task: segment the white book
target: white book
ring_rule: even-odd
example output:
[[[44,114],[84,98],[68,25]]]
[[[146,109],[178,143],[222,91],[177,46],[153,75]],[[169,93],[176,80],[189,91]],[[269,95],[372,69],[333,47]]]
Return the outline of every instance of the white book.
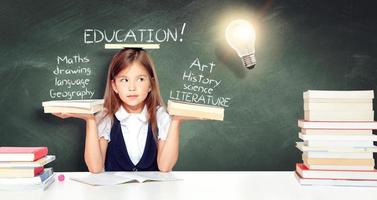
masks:
[[[55,180],[55,174],[53,174],[50,176],[42,182],[38,184],[0,184],[0,190],[10,190],[15,191],[32,190],[46,190]]]
[[[373,121],[374,119],[374,111],[315,111],[312,110],[308,111],[304,111],[304,120],[311,121]]]
[[[340,152],[319,152],[305,151],[307,152],[303,152],[302,156],[304,157],[311,158],[334,158],[359,159],[373,159],[373,154],[372,152],[360,153],[354,153],[350,152],[346,153]]]
[[[131,182],[138,182],[140,183],[148,181],[169,181],[182,180],[178,178],[177,178],[172,174],[170,173],[156,172],[102,172],[104,173],[86,175],[84,176],[70,177],[70,179],[83,183],[95,186],[114,185],[126,183]]]
[[[124,43],[126,44],[120,43],[107,43],[109,44],[105,44],[104,47],[106,49],[116,49],[131,48],[135,48],[152,49],[158,49],[160,48],[160,44],[147,44],[149,43],[140,44]]]
[[[298,125],[300,128],[311,129],[357,129],[361,129],[376,130],[377,128],[377,123],[376,121],[366,122],[344,122],[324,121],[312,121],[298,120]]]
[[[368,103],[362,102],[338,102],[334,103],[326,102],[312,102],[304,100],[304,111],[341,111],[345,112],[345,111],[349,112],[350,111],[355,112],[368,111],[372,111],[373,109],[373,104],[371,99],[370,101],[372,102],[366,102]]]
[[[357,147],[362,148],[369,147],[373,147],[373,141],[336,141],[332,140],[328,141],[322,140],[304,140],[304,144],[308,146],[318,147],[318,146],[337,147]]]
[[[62,100],[46,101],[42,102],[42,106],[45,107],[45,106],[60,107],[69,107],[84,108],[88,109],[95,105],[100,105],[104,103],[104,100],[102,99],[88,99],[84,100]]]
[[[347,99],[343,98],[304,98],[304,103],[329,103],[333,104],[344,103],[364,103],[373,104],[373,99],[368,99],[360,98],[356,99],[352,98]]]
[[[8,167],[17,168],[29,168],[42,167],[47,164],[55,160],[56,157],[53,155],[48,155],[36,161],[32,162],[28,162],[10,161],[1,161],[0,164],[0,168],[10,168]]]
[[[303,93],[303,97],[304,99],[313,98],[333,99],[373,99],[374,97],[374,91],[372,90],[362,90],[344,91],[340,91],[322,90],[309,90]]]
[[[299,138],[303,140],[313,140],[328,141],[332,140],[339,141],[377,141],[377,135],[309,135],[301,133],[299,133]]]
[[[64,100],[48,101],[42,102],[42,106],[44,107],[44,112],[47,113],[80,113],[93,114],[97,112],[102,111],[103,109],[104,100],[102,99],[88,99],[86,100]]]
[[[338,146],[309,146],[304,144],[304,142],[296,142],[296,147],[300,150],[304,152],[308,151],[325,152],[345,152],[356,153],[377,152],[377,148],[376,146],[366,147],[356,147]]]
[[[326,112],[333,111],[341,111],[345,112],[345,111],[349,112],[350,111],[354,112],[369,111],[373,111],[373,103],[371,102],[366,102],[368,103],[362,102],[331,102],[312,102],[304,100],[304,111],[328,111]]]
[[[307,135],[371,135],[373,134],[373,130],[356,130],[358,129],[353,130],[341,129],[340,130],[334,129],[301,129],[301,133],[303,133]]]
[[[296,172],[295,175],[295,176],[298,181],[301,185],[313,186],[317,185],[318,186],[346,186],[365,187],[377,187],[377,181],[371,180],[352,180],[332,179],[318,179],[304,178],[300,177]]]

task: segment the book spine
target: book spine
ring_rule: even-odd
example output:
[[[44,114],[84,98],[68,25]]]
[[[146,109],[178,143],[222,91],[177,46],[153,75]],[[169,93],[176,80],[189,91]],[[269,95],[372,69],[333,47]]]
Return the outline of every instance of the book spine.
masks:
[[[44,169],[44,167],[35,167],[34,170],[34,176],[36,176],[42,173],[43,173]]]
[[[35,161],[47,155],[48,153],[48,148],[46,147],[44,147],[34,152],[34,160],[31,161]]]

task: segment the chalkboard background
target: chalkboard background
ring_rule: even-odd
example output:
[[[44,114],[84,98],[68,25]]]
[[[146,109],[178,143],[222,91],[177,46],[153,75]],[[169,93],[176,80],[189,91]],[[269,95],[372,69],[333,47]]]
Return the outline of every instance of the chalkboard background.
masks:
[[[264,0],[234,1],[197,0],[191,1],[66,1],[32,1],[6,0],[1,2],[0,11],[0,56],[0,146],[48,146],[50,153],[56,155],[57,159],[52,165],[56,171],[87,171],[83,158],[85,122],[75,119],[60,119],[43,112],[40,102],[53,99],[49,91],[78,91],[85,90],[94,92],[92,98],[103,98],[105,76],[108,64],[116,50],[104,50],[105,41],[90,44],[84,40],[85,30],[92,29],[111,31],[145,29],[177,31],[177,38],[168,40],[159,39],[160,49],[149,51],[156,64],[163,98],[169,99],[171,91],[182,90],[184,81],[182,75],[196,59],[203,65],[216,64],[211,74],[205,71],[207,77],[222,81],[214,90],[215,96],[230,98],[229,106],[225,108],[225,118],[224,122],[210,121],[185,122],[181,128],[180,157],[174,170],[293,170],[296,162],[300,161],[301,152],[294,148],[298,140],[297,120],[303,117],[303,106],[302,93],[309,89],[349,90],[368,89],[376,90],[377,84],[377,15],[374,9],[377,4],[373,1],[340,0],[334,1],[313,1],[305,0],[273,1]],[[237,55],[225,42],[224,30],[230,19],[243,18],[251,21],[257,29],[256,54],[257,67],[250,71],[244,69]],[[89,79],[88,84],[83,87],[58,86],[55,80]],[[91,69],[90,73],[74,75],[54,74],[57,67],[61,69]],[[57,62],[58,58],[64,59],[67,55],[65,62],[75,57],[87,58],[89,62],[69,64]]]

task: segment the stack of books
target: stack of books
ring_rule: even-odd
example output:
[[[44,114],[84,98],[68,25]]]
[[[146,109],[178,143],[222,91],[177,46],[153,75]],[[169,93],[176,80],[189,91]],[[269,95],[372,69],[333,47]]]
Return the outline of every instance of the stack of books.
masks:
[[[34,189],[46,189],[50,184],[54,182],[54,174],[52,168],[45,168],[44,166],[49,163],[55,160],[55,155],[48,155],[48,147],[0,147],[0,190],[11,190]]]
[[[104,106],[103,108],[104,100],[102,99],[87,99],[85,100],[64,100],[46,101],[42,102],[42,106],[44,107],[44,113],[74,113],[89,114],[93,114],[103,110]]]
[[[326,185],[349,186],[377,186],[377,170],[375,170],[375,161],[372,154],[377,151],[377,147],[373,145],[377,139],[377,135],[373,135],[373,130],[377,129],[377,123],[374,119],[373,103],[374,93],[372,90],[364,91],[328,91],[310,90],[303,93],[304,101],[304,120],[299,120],[298,125],[301,129],[299,137],[303,142],[297,142],[297,148],[303,152],[302,157],[303,163],[296,163],[296,177],[302,185]]]

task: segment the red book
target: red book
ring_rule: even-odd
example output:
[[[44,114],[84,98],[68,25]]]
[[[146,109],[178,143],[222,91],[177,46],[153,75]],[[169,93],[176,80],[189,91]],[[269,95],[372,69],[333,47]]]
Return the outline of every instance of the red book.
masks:
[[[0,147],[0,161],[35,161],[47,155],[48,151],[48,147]]]
[[[377,170],[312,170],[308,168],[303,164],[301,163],[297,163],[296,166],[296,172],[303,178],[327,179],[340,179],[359,180],[377,180]]]

